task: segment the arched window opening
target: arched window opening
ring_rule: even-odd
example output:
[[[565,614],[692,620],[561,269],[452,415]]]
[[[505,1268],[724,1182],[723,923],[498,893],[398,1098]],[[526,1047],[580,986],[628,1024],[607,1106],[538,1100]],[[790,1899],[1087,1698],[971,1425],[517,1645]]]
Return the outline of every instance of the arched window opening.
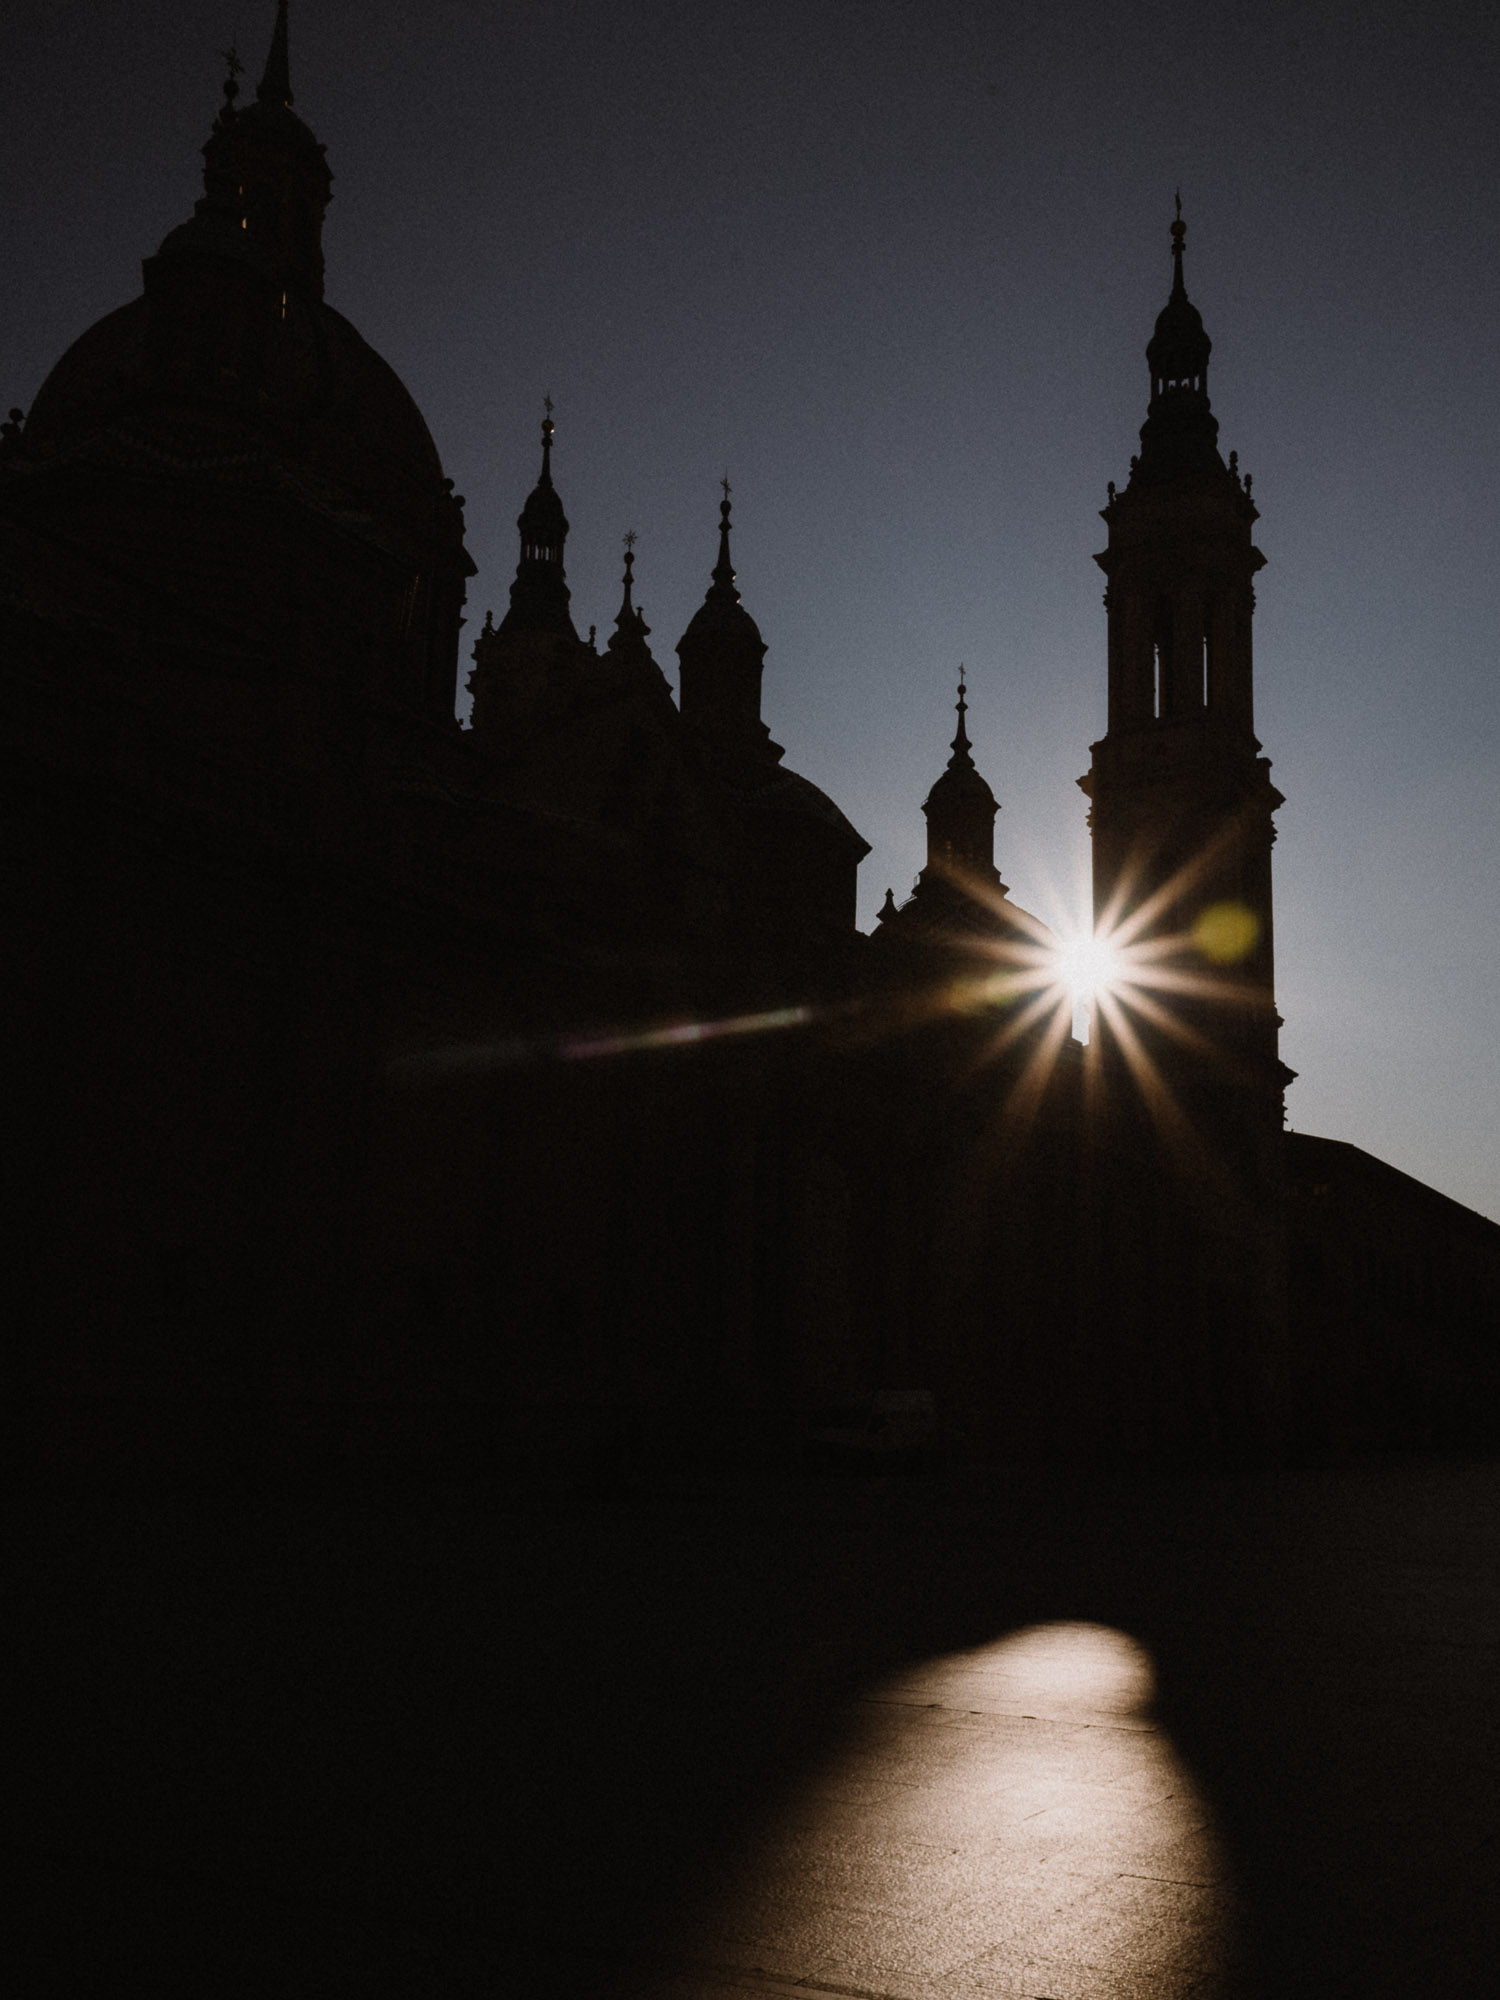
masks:
[[[1153,683],[1152,716],[1159,721],[1167,715],[1172,704],[1171,668],[1172,642],[1171,607],[1169,598],[1157,599],[1153,616],[1152,654],[1153,658]]]

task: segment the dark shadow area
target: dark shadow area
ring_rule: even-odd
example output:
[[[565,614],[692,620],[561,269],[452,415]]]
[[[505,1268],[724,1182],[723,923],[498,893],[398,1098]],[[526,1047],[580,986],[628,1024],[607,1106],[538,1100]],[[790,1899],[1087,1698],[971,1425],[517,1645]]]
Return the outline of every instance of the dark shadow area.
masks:
[[[1490,1993],[1500,1930],[1493,1890],[1493,1800],[1500,1767],[1492,1669],[1500,1633],[1500,1470],[1488,1462],[1416,1464],[1104,1483],[1044,1475],[689,1481],[520,1504],[481,1484],[250,1495],[32,1496],[11,1506],[6,1619],[13,1754],[4,1796],[25,1991],[601,1995],[634,1968],[643,1993],[675,1962],[674,1911],[779,1790],[840,1738],[853,1694],[898,1666],[1052,1619],[1094,1619],[1136,1636],[1157,1661],[1160,1715],[1219,1821],[1245,1910],[1245,1954],[1225,1990],[1266,1996]]]

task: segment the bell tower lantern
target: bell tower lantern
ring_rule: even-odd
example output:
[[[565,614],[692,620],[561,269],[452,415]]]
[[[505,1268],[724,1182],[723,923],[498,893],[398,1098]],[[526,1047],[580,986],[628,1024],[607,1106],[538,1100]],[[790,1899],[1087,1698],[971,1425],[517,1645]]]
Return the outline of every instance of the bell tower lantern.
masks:
[[[1251,540],[1257,511],[1234,453],[1225,464],[1207,391],[1211,341],[1183,283],[1184,230],[1180,203],[1171,229],[1173,270],[1170,294],[1147,348],[1151,399],[1126,488],[1109,488],[1107,548],[1096,558],[1108,580],[1108,723],[1081,785],[1091,801],[1095,926],[1148,958],[1159,989],[1154,1027],[1142,1026],[1161,1066],[1191,1092],[1206,1090],[1267,1148],[1277,1143],[1286,1072],[1277,1055],[1271,880],[1272,814],[1282,802],[1254,731],[1252,635],[1256,574],[1266,560]]]

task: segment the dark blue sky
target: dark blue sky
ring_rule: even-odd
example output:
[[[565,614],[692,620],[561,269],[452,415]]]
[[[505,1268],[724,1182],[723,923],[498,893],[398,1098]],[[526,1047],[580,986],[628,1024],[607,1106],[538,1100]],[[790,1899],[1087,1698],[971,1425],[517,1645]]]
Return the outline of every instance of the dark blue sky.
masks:
[[[1002,802],[996,856],[1017,900],[1055,919],[1086,871],[1085,804],[1074,783],[1105,720],[1100,507],[1135,447],[1147,391],[1143,348],[1168,287],[1171,192],[1183,188],[1189,288],[1215,341],[1211,383],[1224,449],[1237,448],[1262,510],[1257,659],[1259,730],[1287,801],[1276,854],[1279,990],[1295,1127],[1350,1140],[1500,1218],[1500,563],[1495,320],[1500,302],[1500,17],[1492,6],[1048,4],[626,0],[293,3],[293,86],[337,176],[327,232],[329,294],[410,384],[469,509],[473,624],[505,601],[544,389],[555,397],[577,622],[607,628],[617,603],[621,531],[637,528],[639,589],[663,664],[708,582],[721,472],[734,481],[739,583],[769,643],[765,713],[791,764],[830,790],[875,847],[862,872],[864,919],[922,863],[920,800],[945,759],[957,662],[968,663],[976,753]],[[11,0],[0,143],[8,200],[0,234],[10,311],[0,332],[0,404],[29,405],[50,364],[85,325],[139,290],[139,261],[190,208],[230,36],[258,74],[273,0],[135,0],[131,6]]]

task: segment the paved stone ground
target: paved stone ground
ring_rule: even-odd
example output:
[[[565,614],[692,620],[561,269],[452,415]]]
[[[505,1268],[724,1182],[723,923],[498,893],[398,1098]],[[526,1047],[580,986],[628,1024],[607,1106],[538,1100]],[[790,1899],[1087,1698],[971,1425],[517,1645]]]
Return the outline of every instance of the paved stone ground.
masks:
[[[905,1672],[861,1702],[850,1741],[762,1828],[749,1853],[700,1899],[697,1955],[745,1973],[808,1979],[834,1989],[900,1993],[912,2000],[1010,2000],[1011,1995],[1150,1994],[1171,2000],[1212,1989],[1231,1956],[1232,1899],[1208,1808],[1150,1712],[1154,1675],[1145,1653],[1124,1635],[1096,1625],[1057,1622]]]
[[[480,1486],[269,1495],[29,1495],[9,1502],[3,1628],[9,1735],[0,1801],[12,1914],[0,1950],[15,1994],[637,1995],[652,2000],[832,1993],[961,2000],[1024,1996],[1490,1996],[1500,1955],[1496,1804],[1500,1785],[1500,1467],[1410,1464],[1229,1478],[1090,1483],[1039,1476],[921,1482],[709,1484],[530,1500]]]

